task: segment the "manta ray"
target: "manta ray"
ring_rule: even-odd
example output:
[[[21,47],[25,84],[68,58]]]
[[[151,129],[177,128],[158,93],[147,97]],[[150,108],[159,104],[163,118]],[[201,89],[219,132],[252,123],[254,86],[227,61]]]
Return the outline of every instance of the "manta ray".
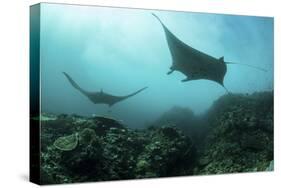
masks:
[[[225,88],[228,93],[228,91],[224,85],[224,78],[226,74],[227,70],[227,64],[238,64],[238,63],[229,62],[225,62],[223,56],[219,58],[215,58],[192,47],[183,42],[174,35],[163,23],[159,18],[159,17],[152,13],[153,16],[157,18],[157,19],[161,24],[164,30],[169,49],[172,57],[172,65],[169,72],[167,73],[168,75],[174,72],[174,71],[178,71],[184,74],[187,77],[181,81],[184,82],[195,80],[204,79],[213,81],[219,84]],[[264,71],[264,69],[257,67],[245,64],[239,64],[240,65],[244,65]]]
[[[129,98],[136,95],[146,89],[148,88],[146,87],[145,87],[139,90],[128,95],[122,96],[116,96],[106,93],[102,90],[98,92],[93,92],[87,91],[81,88],[67,73],[63,72],[67,79],[73,87],[79,91],[84,95],[92,102],[95,104],[106,104],[110,107],[117,103]]]

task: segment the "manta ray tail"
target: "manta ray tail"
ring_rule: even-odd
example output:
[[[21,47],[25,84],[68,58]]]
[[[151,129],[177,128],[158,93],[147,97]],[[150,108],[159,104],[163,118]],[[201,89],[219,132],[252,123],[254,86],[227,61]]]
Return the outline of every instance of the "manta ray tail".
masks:
[[[73,87],[81,92],[81,93],[86,94],[87,92],[80,87],[67,73],[63,72],[62,72],[66,77]]]
[[[228,93],[226,94],[231,94],[227,88],[223,85],[222,85],[226,91]]]
[[[231,62],[226,62],[226,64],[230,64],[241,65],[249,67],[262,71],[267,72],[267,70],[262,68],[247,64],[243,64]]]

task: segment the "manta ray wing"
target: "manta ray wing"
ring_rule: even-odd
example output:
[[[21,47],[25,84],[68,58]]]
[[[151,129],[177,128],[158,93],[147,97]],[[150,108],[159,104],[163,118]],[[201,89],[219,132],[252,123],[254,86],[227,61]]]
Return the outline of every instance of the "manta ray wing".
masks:
[[[105,93],[103,93],[105,99],[106,97],[107,99],[109,107],[110,106],[112,106],[117,103],[127,99],[136,95],[144,90],[148,88],[149,87],[145,87],[143,88],[138,90],[128,95],[122,96],[115,96]]]

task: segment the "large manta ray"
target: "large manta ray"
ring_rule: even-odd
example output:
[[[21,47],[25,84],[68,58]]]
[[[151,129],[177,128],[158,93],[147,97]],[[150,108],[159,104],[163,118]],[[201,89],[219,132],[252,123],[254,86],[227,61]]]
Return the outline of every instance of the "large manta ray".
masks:
[[[129,98],[137,94],[146,89],[148,88],[146,87],[145,87],[131,94],[123,96],[116,96],[106,93],[101,90],[100,92],[90,92],[83,89],[66,73],[64,71],[63,73],[66,77],[72,86],[86,96],[91,101],[95,104],[106,104],[110,107],[119,102]]]
[[[194,80],[204,79],[213,81],[219,84],[225,88],[224,83],[224,78],[227,71],[227,67],[226,64],[236,64],[238,63],[225,62],[224,57],[216,58],[197,50],[186,44],[176,37],[163,23],[156,15],[152,13],[152,15],[158,19],[162,26],[165,32],[166,38],[168,45],[172,58],[172,65],[169,72],[166,74],[170,74],[174,71],[178,71],[184,74],[187,77],[181,81],[184,82]],[[260,68],[244,64],[240,64],[247,66],[265,71],[265,70]]]

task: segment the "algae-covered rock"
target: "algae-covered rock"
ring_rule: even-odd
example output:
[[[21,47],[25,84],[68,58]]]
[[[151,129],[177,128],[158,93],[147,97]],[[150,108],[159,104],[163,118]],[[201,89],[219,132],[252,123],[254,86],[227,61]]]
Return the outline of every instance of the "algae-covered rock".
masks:
[[[211,125],[212,129],[205,141],[205,146],[201,152],[205,157],[209,161],[207,165],[201,165],[200,170],[195,173],[200,174],[214,174],[236,172],[244,172],[263,171],[273,159],[273,130],[273,104],[273,92],[265,92],[263,93],[255,93],[251,95],[230,94],[222,97],[216,101],[207,114],[209,123]],[[199,159],[199,165],[203,162]]]
[[[203,157],[198,160],[198,164],[201,166],[205,166],[211,162],[211,159],[205,156],[206,157]]]
[[[148,163],[145,159],[142,159],[138,160],[138,161],[136,165],[136,171],[139,173],[146,173],[149,169],[150,166],[149,161]]]
[[[82,145],[86,145],[90,144],[96,140],[97,140],[97,136],[94,130],[89,128],[86,128],[82,130],[79,134],[79,143]]]
[[[268,143],[268,136],[263,133],[257,132],[259,133],[253,134],[243,134],[241,137],[241,147],[246,149],[261,150],[267,149],[266,148]]]
[[[70,151],[76,148],[78,144],[78,134],[76,133],[68,136],[60,137],[54,142],[54,146],[58,149],[64,151]]]
[[[136,170],[138,173],[138,177],[147,177],[148,172],[152,173],[159,177],[163,177],[171,175],[173,176],[186,175],[191,174],[193,166],[196,153],[194,146],[190,138],[186,136],[179,130],[173,127],[166,126],[159,128],[153,129],[148,136],[148,138],[150,141],[144,148],[143,152],[138,156]]]
[[[95,130],[98,135],[105,135],[107,131],[111,128],[115,128],[119,129],[120,128],[124,128],[124,125],[122,125],[121,121],[115,119],[110,117],[104,116],[95,116],[91,119],[95,122],[96,126]]]

